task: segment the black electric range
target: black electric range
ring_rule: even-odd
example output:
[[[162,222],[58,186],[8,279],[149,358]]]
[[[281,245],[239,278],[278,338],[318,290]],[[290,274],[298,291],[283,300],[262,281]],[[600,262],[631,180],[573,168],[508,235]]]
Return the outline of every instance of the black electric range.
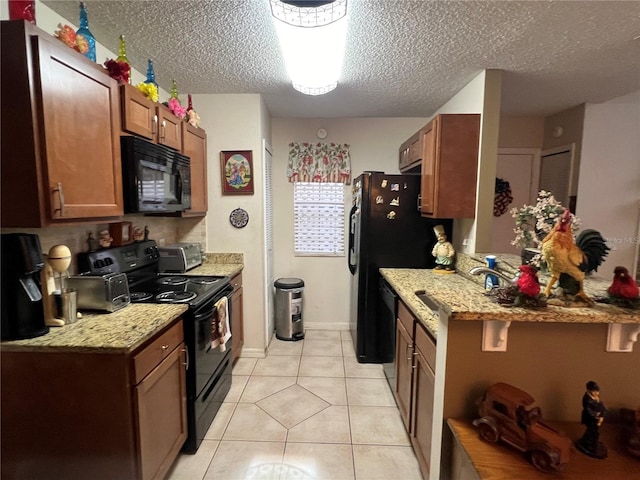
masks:
[[[198,276],[159,272],[159,254],[156,242],[152,239],[127,245],[78,255],[79,270],[96,276],[108,273],[126,273],[132,303],[182,303],[188,305],[188,310],[183,316],[184,340],[187,349],[188,359],[186,376],[188,436],[181,450],[186,453],[195,453],[231,387],[231,338],[221,346],[212,346],[212,333],[217,326],[216,322],[222,317],[218,311],[220,300],[226,297],[226,317],[229,321],[230,330],[233,335],[231,300],[233,288],[228,277],[218,276]]]

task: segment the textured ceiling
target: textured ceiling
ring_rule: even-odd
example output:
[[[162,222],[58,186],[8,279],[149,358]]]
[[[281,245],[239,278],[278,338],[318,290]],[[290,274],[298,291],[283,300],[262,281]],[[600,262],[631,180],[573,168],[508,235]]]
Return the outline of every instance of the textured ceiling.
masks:
[[[119,34],[125,34],[128,57],[136,70],[145,72],[147,58],[153,58],[157,82],[168,91],[174,77],[181,93],[261,93],[273,117],[397,117],[430,116],[484,68],[503,69],[503,113],[514,115],[548,115],[585,102],[599,103],[640,89],[640,1],[488,1],[348,0],[349,27],[343,72],[336,91],[313,98],[294,91],[289,82],[270,15],[269,0],[160,0],[113,1],[87,0],[90,28],[98,41],[116,53]],[[42,2],[76,25],[78,17],[78,1],[49,0]]]

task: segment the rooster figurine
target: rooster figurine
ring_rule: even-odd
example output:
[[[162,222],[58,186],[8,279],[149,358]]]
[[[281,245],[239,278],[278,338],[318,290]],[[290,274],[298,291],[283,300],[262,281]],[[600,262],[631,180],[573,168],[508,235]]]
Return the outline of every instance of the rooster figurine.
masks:
[[[585,301],[588,305],[593,306],[594,302],[584,291],[584,280],[586,274],[597,270],[610,249],[606,244],[604,239],[599,232],[589,229],[582,231],[574,242],[571,230],[571,215],[569,210],[565,209],[564,213],[560,216],[555,226],[543,240],[541,247],[542,257],[546,263],[551,277],[544,294],[549,298],[552,288],[559,279],[562,287],[566,289],[567,284],[577,283],[575,295]]]

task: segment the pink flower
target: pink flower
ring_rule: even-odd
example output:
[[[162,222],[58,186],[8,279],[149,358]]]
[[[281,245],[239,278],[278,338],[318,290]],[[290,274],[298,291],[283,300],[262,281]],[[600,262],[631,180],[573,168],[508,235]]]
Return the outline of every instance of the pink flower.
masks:
[[[171,98],[168,103],[168,106],[172,113],[181,119],[185,117],[186,112],[186,108],[181,106],[178,99],[176,98]]]

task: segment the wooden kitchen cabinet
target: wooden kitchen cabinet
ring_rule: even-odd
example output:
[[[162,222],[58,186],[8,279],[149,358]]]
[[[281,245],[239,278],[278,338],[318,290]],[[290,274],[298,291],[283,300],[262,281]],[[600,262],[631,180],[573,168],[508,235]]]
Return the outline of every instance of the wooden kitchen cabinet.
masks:
[[[421,215],[425,217],[438,218],[474,218],[475,214],[480,115],[474,114],[453,114],[449,115],[438,115],[421,130],[423,155],[421,165]]]
[[[182,216],[186,216],[205,215],[208,209],[207,162],[207,136],[205,131],[188,123],[183,121],[181,125],[182,131],[182,153],[190,158],[191,178],[191,208],[185,211],[181,212]]]
[[[132,352],[73,352],[69,351],[1,352],[2,386],[2,443],[2,479],[45,479],[66,480],[163,479],[177,456],[187,436],[185,358],[182,321],[176,321]]]
[[[122,175],[119,140],[120,120],[117,82],[108,76],[102,68],[29,22],[23,21],[4,21],[0,23],[1,46],[1,168],[2,184],[1,221],[3,227],[41,227],[57,224],[113,218],[123,215]]]
[[[420,323],[416,323],[412,392],[410,437],[413,448],[425,478],[429,476],[431,450],[433,426],[435,386],[435,360],[436,346]]]
[[[476,186],[478,160],[480,114],[442,114],[435,117],[426,125],[401,145],[399,151],[399,168],[401,172],[421,172],[421,195],[420,210],[422,216],[432,218],[475,218]]]
[[[407,430],[424,478],[429,478],[429,469],[433,424],[435,385],[435,364],[436,346],[424,327],[415,318],[403,302],[398,302],[398,309],[396,347],[396,382],[394,393],[401,416]]]
[[[156,143],[170,147],[180,151],[182,147],[182,120],[177,117],[165,106],[150,100],[134,86],[123,83],[120,87],[120,93],[122,113],[122,130],[148,139]]]
[[[231,300],[231,319],[232,341],[232,363],[234,363],[240,355],[241,353],[244,342],[243,317],[243,296],[242,273],[239,273],[230,280],[234,288]]]
[[[414,337],[414,318],[403,303],[399,301],[398,306],[398,317],[396,325],[396,384],[394,393],[399,410],[403,421],[408,432],[410,431],[410,416],[411,402]]]
[[[401,145],[399,155],[400,155],[399,162],[399,168],[401,172],[407,172],[407,171],[420,166],[423,154],[423,140],[422,131],[419,131]]]

